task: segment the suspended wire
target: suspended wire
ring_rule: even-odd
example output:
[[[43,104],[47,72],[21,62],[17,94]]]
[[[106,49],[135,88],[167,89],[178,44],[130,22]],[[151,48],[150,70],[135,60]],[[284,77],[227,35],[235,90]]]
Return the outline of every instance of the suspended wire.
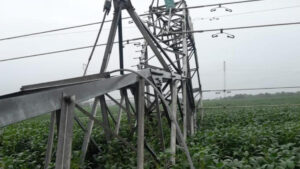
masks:
[[[224,28],[212,29],[202,30],[198,30],[182,32],[170,32],[167,34],[163,34],[158,36],[166,36],[172,34],[192,33],[200,33],[217,31],[224,30],[233,30],[250,29],[255,28],[274,27],[281,26],[296,25],[300,25],[300,22],[293,22],[289,23],[284,23],[274,24],[262,25],[246,26],[238,27]],[[37,54],[30,55],[18,57],[9,58],[0,60],[0,62],[4,62],[9,61],[23,59],[41,56],[53,54],[61,53],[79,50],[90,48],[94,47],[92,46],[86,46],[82,47],[68,49],[55,51]],[[145,38],[141,37],[137,37],[139,38],[134,38],[125,40],[122,42],[126,42],[128,43],[132,41],[142,40]],[[101,44],[95,45],[98,47],[107,45],[106,43],[105,44]],[[119,43],[117,42],[119,41],[115,42],[113,43]]]
[[[191,33],[198,33],[211,32],[223,30],[225,31],[228,30],[236,30],[249,29],[258,28],[271,27],[286,26],[295,25],[299,25],[300,23],[300,22],[291,22],[289,23],[285,23],[273,24],[259,25],[247,26],[235,27],[221,28],[215,29],[199,30],[190,31],[180,32],[170,32],[166,34],[161,35],[163,36],[173,34]]]
[[[90,23],[79,25],[67,27],[55,29],[44,31],[32,33],[20,35],[14,36],[3,38],[0,39],[0,41],[4,41],[9,40],[21,38],[33,36],[44,34],[67,30],[72,29],[85,27],[92,26],[100,24],[102,24],[102,22],[92,22],[94,23]],[[106,20],[108,21],[104,21],[104,23],[112,22],[112,20]],[[132,17],[123,17],[125,18],[121,18],[124,19],[129,19]],[[145,16],[149,14],[140,14],[142,15],[138,15],[141,16]]]
[[[201,92],[219,92],[234,91],[246,91],[261,90],[267,90],[282,89],[300,89],[300,86],[289,86],[287,87],[274,87],[258,88],[248,88],[232,89],[224,89],[208,90],[204,90]]]
[[[234,14],[227,15],[223,15],[212,17],[199,18],[198,16],[198,18],[194,18],[193,21],[203,20],[208,19],[218,18],[227,17],[243,15],[257,13],[267,12],[281,10],[287,9],[298,8],[300,7],[300,5],[296,5],[298,6],[293,6],[278,8],[271,9],[259,10],[246,12]],[[65,33],[61,33],[46,35],[45,36],[61,35],[70,34],[78,34],[90,32],[94,32],[98,30],[85,30],[83,31],[69,32]],[[136,27],[130,26],[126,27],[122,27],[124,28],[131,29]],[[102,29],[105,30],[109,30],[109,28],[107,29]],[[103,22],[98,22],[101,23]]]
[[[184,8],[177,8],[178,10],[185,9],[194,9],[201,8],[210,7],[222,5],[228,5],[239,4],[253,2],[264,1],[266,0],[246,0],[244,1],[237,1],[222,3],[210,4],[204,5],[192,6]]]
[[[298,8],[300,7],[300,5],[298,5],[296,6],[284,7],[280,8],[268,9],[262,10],[258,10],[246,12],[234,14],[227,15],[223,15],[212,17],[207,17],[203,18],[197,17],[192,20],[194,21],[209,19],[214,19],[218,18],[229,17],[243,15],[256,13],[260,13],[274,11],[287,9]],[[79,31],[71,32],[61,33],[45,35],[43,36],[49,36],[62,35],[75,34],[88,33],[98,31],[96,30],[82,30],[84,31]],[[130,29],[134,28],[133,26],[130,26],[126,27],[122,27],[125,28]],[[99,23],[94,23],[96,24],[100,24],[103,22],[97,22]],[[104,30],[108,30],[111,28],[105,28],[107,29],[102,29]],[[5,40],[6,40],[5,38],[1,39],[0,40],[0,41]],[[110,20],[106,21],[104,23],[112,21]],[[126,17],[122,19],[130,19]],[[45,30],[45,33],[53,33],[51,32],[46,32]],[[30,36],[31,36],[31,34],[27,34]],[[38,35],[40,34],[35,34]],[[16,38],[18,38],[17,36]]]
[[[32,36],[44,34],[49,33],[60,31],[68,30],[71,29],[84,27],[96,25],[100,24],[100,22],[93,22],[95,23],[91,23],[79,25],[67,27],[55,29],[44,31],[32,33],[20,35],[14,36],[3,38],[0,39],[0,41],[10,40],[15,39],[27,37]],[[105,21],[108,22],[110,21]]]
[[[85,27],[97,25],[103,23],[101,22],[94,22],[90,23],[84,24],[72,26],[60,28],[49,30],[32,33],[19,35],[9,37],[1,38],[0,37],[0,41],[4,41],[9,40],[21,38],[33,36],[50,33],[72,29]],[[185,8],[178,8],[179,10],[184,9],[194,9],[208,7],[220,5],[223,5],[238,4],[252,2],[261,1],[265,1],[263,0],[246,0],[248,1],[243,1],[231,2],[215,4],[204,5],[196,6],[192,6]],[[145,13],[138,16],[146,16],[150,15],[150,13]],[[121,19],[131,19],[131,17],[124,17]],[[103,21],[106,23],[109,22],[112,22],[112,20]]]
[[[64,35],[76,34],[89,33],[93,33],[99,31],[96,29],[91,29],[89,30],[75,31],[62,33],[58,33],[48,34],[36,36],[37,37],[44,37],[49,36]],[[136,28],[133,26],[125,26],[122,28],[131,29]],[[110,28],[103,28],[103,30],[110,30]]]
[[[42,53],[36,54],[28,55],[17,57],[9,58],[0,60],[0,62],[4,62],[16,60],[25,59],[36,57],[49,55],[54,54],[69,52],[74,51],[86,49],[92,48],[94,46],[85,46],[81,47],[67,49],[54,51]],[[129,44],[131,43],[129,42],[145,39],[141,37],[139,38],[135,38],[122,41],[125,42],[125,46],[127,44]],[[101,43],[103,44],[97,44],[96,47],[106,46],[107,44],[105,43]],[[114,44],[119,42],[117,41],[115,42],[114,43]]]
[[[199,17],[193,19],[194,21],[197,20],[201,20],[210,19],[210,20],[219,18],[228,17],[237,16],[250,14],[259,13],[269,12],[273,11],[277,11],[287,9],[299,8],[300,6],[300,5],[295,5],[297,6],[292,6],[277,8],[268,9],[258,10],[251,11],[247,12],[237,13],[238,14],[223,15],[212,17],[199,18]]]
[[[102,31],[102,29],[104,25],[106,17],[108,14],[109,10],[106,10],[103,17],[102,22],[97,35],[95,42],[89,57],[88,60],[88,61],[85,68],[83,76],[85,76],[87,72],[89,65],[94,53],[96,47],[98,43],[99,38]]]

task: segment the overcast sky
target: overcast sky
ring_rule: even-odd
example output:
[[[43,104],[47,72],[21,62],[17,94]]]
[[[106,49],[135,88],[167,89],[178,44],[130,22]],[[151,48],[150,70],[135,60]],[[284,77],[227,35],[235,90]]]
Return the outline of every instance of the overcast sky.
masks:
[[[199,56],[201,78],[204,89],[218,89],[223,88],[223,61],[227,62],[227,88],[271,87],[284,86],[300,86],[300,54],[299,50],[300,40],[300,25],[292,26],[228,31],[227,33],[234,34],[237,38],[229,39],[225,37],[211,38],[213,32],[207,33],[195,34],[196,44]],[[100,21],[103,15],[103,0],[28,0],[24,1],[16,0],[2,0],[0,8],[0,17],[1,25],[0,38],[21,34]],[[37,83],[79,76],[83,74],[83,65],[87,60],[90,49],[63,53],[28,59],[0,63],[1,81],[0,95],[18,91],[22,85]],[[209,8],[195,9],[190,11],[195,30],[276,23],[295,22],[300,22],[300,0],[266,0],[264,1],[225,6],[233,10],[232,14],[221,9],[211,13]],[[99,25],[89,27],[18,39],[0,42],[0,59],[8,58],[51,51],[90,45],[94,42]],[[134,51],[140,50],[132,45],[125,45],[125,67],[135,69],[131,66],[139,63],[134,58],[140,55]],[[100,47],[96,51],[88,73],[90,74],[99,72],[104,49]],[[141,36],[135,27],[126,20],[124,24],[125,39]],[[139,14],[146,12],[151,0],[131,0]],[[200,5],[225,2],[230,2],[230,0],[187,0],[188,6]],[[118,69],[118,47],[115,46],[111,58],[109,70]],[[100,39],[100,43],[106,42],[110,24],[106,24]],[[216,21],[203,20],[202,18],[238,14],[248,12],[249,14],[238,15],[223,17]],[[290,7],[285,9],[253,13],[253,11],[276,9]],[[112,17],[112,11],[107,19]],[[124,10],[124,15],[128,14]]]

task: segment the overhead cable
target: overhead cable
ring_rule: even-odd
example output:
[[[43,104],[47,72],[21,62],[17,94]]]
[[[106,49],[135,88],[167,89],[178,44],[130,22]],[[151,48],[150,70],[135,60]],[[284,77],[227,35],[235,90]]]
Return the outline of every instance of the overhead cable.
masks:
[[[222,15],[211,17],[206,17],[202,18],[198,17],[193,19],[193,21],[200,20],[205,20],[207,19],[212,21],[213,20],[219,20],[219,18],[228,17],[237,16],[251,14],[260,13],[269,12],[283,10],[288,9],[299,8],[300,6],[300,5],[295,5],[297,6],[290,6],[278,8],[272,8],[268,9],[256,10],[246,12],[238,13],[234,14]]]
[[[300,86],[288,86],[286,87],[273,87],[257,88],[247,88],[231,89],[224,89],[208,90],[204,90],[201,92],[219,92],[234,91],[246,91],[261,90],[267,90],[282,89],[300,89]]]
[[[91,22],[93,23],[89,23],[78,25],[72,26],[60,28],[49,30],[32,33],[19,35],[2,38],[0,38],[0,41],[4,41],[9,40],[21,38],[33,36],[50,33],[61,31],[63,31],[71,29],[80,28],[97,25],[103,23],[101,22]],[[220,5],[240,4],[243,3],[260,1],[264,1],[262,0],[247,0],[245,1],[241,1],[222,3],[216,4],[212,4],[195,6],[191,6],[186,8],[187,9],[194,9],[208,7]],[[151,13],[146,13],[145,14],[141,14],[138,16],[147,16]],[[132,17],[124,17],[121,19],[129,19]],[[112,22],[112,20],[106,20],[108,21],[103,21],[106,22]],[[182,8],[177,8],[180,9],[184,9]]]
[[[0,60],[0,62],[4,62],[16,60],[25,59],[36,57],[49,55],[54,54],[69,52],[74,51],[86,49],[92,48],[94,46],[82,46],[84,47],[71,48],[67,49],[59,50],[48,52],[41,53],[37,54],[28,55],[17,57],[9,58]],[[143,38],[141,37],[139,38],[135,38],[122,41],[125,42],[127,44],[132,41],[142,40]],[[96,47],[104,46],[108,45],[105,43],[101,43],[103,44],[97,44]],[[117,41],[113,43],[118,43],[118,41]]]
[[[161,36],[166,36],[172,34],[192,33],[200,33],[217,31],[224,30],[233,30],[250,29],[255,28],[274,27],[282,26],[295,25],[300,25],[300,22],[293,22],[289,23],[284,23],[274,24],[262,25],[244,26],[238,27],[220,28],[216,29],[198,30],[182,32],[170,32],[166,34],[158,35]],[[38,54],[29,55],[18,57],[9,58],[0,60],[0,62],[4,62],[9,61],[22,59],[35,57],[47,55],[52,54],[62,53],[67,52],[85,49],[93,47],[94,46],[86,46],[82,47],[67,49],[49,52],[42,53]],[[132,41],[142,40],[143,38],[144,37],[139,37],[137,38],[129,39],[122,41],[128,43]],[[101,44],[95,45],[98,47],[107,45],[106,43],[105,44]],[[115,42],[113,43],[117,43],[119,42]]]

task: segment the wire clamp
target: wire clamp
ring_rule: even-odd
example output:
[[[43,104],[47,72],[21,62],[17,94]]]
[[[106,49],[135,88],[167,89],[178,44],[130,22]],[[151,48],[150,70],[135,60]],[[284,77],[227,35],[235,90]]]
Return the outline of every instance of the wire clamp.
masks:
[[[221,8],[225,9],[225,11],[229,12],[233,12],[233,10],[229,8],[222,6],[222,4],[219,4],[217,7],[213,8],[209,11],[214,12],[218,9]]]
[[[224,31],[223,29],[220,29],[220,32],[212,35],[212,38],[216,38],[220,36],[218,35],[225,34],[227,37],[228,38],[234,39],[235,37],[236,36],[225,32]]]

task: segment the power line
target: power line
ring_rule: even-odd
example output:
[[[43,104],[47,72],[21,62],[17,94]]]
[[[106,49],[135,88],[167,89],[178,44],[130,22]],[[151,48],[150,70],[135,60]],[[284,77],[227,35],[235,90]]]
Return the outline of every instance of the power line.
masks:
[[[100,24],[100,22],[94,22],[92,23],[91,23],[79,25],[67,27],[55,29],[44,31],[32,33],[20,35],[14,36],[3,38],[0,39],[0,41],[10,40],[15,39],[27,37],[32,36],[44,34],[49,33],[60,31],[68,30],[71,29],[84,27],[96,25]],[[104,22],[108,22],[110,21],[106,21]]]
[[[286,9],[299,8],[300,6],[300,5],[296,5],[298,6],[293,6],[278,8],[269,9],[259,10],[252,11],[240,13],[227,15],[222,15],[213,17],[199,18],[194,18],[193,21],[208,19],[217,18],[227,17],[236,16],[244,15],[248,14],[259,13],[265,12],[276,11]],[[86,31],[82,31],[70,32],[65,33],[51,34],[47,36],[50,36],[57,35],[74,34],[85,33],[90,32],[94,32],[98,30],[84,30]],[[123,28],[127,28],[130,29],[135,28],[131,26],[127,27],[123,27]],[[107,29],[103,29],[105,30],[109,30],[109,28]],[[104,21],[107,22],[111,22],[109,21]],[[128,18],[126,17],[127,18],[122,18],[124,19]],[[103,22],[98,22],[101,23]],[[1,38],[0,41],[2,40]],[[30,34],[29,35],[30,37]]]
[[[281,89],[300,89],[300,86],[289,86],[287,87],[273,87],[257,88],[248,88],[232,89],[224,89],[208,90],[204,90],[201,92],[219,92],[234,91],[246,91],[261,90],[266,90]]]
[[[67,35],[76,34],[89,33],[93,33],[98,31],[95,29],[91,29],[89,30],[75,31],[62,33],[58,33],[48,34],[36,36],[39,37],[53,36],[60,35]],[[122,28],[131,29],[136,28],[133,26],[126,26],[125,28],[125,26]],[[110,30],[110,28],[103,28],[103,30]]]
[[[212,17],[199,18],[195,18],[193,19],[194,21],[197,20],[214,19],[226,17],[238,16],[243,15],[258,13],[260,13],[274,11],[282,10],[287,9],[299,8],[300,6],[300,5],[295,5],[297,6],[292,6],[277,8],[265,9],[261,10],[257,10],[245,12],[235,14],[223,15]]]
[[[223,15],[212,17],[198,18],[194,18],[193,21],[209,19],[216,18],[228,17],[235,16],[250,14],[257,13],[273,11],[281,10],[286,9],[299,8],[300,6],[300,5],[296,5],[298,6],[293,6],[278,8],[266,9],[262,10],[258,10],[246,12],[234,14],[227,15]],[[63,33],[52,34],[48,35],[43,35],[46,36],[63,35],[68,34],[75,34],[86,33],[95,32],[98,30],[85,30],[83,31],[79,31]],[[124,27],[122,28],[126,28],[131,29],[135,27],[131,26],[127,26],[129,27]],[[105,28],[107,29],[102,29],[104,30],[108,30],[111,28]],[[111,21],[107,21],[105,22],[109,22]],[[122,18],[125,19],[127,18]],[[103,22],[98,22],[101,23]],[[1,38],[0,40],[1,42]]]
[[[244,26],[240,27],[222,28],[215,29],[199,30],[190,31],[182,32],[170,32],[167,34],[163,34],[158,36],[166,36],[172,34],[192,33],[200,33],[217,31],[224,30],[230,30],[249,29],[256,28],[271,27],[282,26],[295,25],[299,25],[300,23],[300,22],[293,22],[291,23],[282,23],[276,24],[262,25]],[[37,54],[30,55],[18,57],[16,57],[5,59],[0,60],[0,62],[4,62],[9,61],[22,59],[35,57],[47,55],[52,54],[62,53],[90,48],[93,46],[85,46],[83,47],[74,48],[68,49],[55,51]],[[137,38],[129,39],[122,41],[128,43],[132,41],[142,40],[143,38],[144,37],[139,37]],[[108,45],[106,44],[98,44],[97,47]],[[115,42],[113,43],[117,43],[119,42]]]
[[[266,0],[245,0],[243,1],[235,1],[231,2],[219,3],[212,4],[202,5],[191,6],[182,8],[176,8],[172,10],[175,10],[191,9],[205,8],[208,7],[220,6],[225,5],[230,5],[239,4],[253,2],[264,1]],[[163,11],[162,12],[160,8],[159,12],[150,12],[153,13],[162,13],[167,12],[170,10]]]
[[[274,24],[258,25],[247,26],[235,27],[221,28],[215,29],[199,30],[190,31],[182,32],[170,32],[166,34],[163,35],[175,34],[190,33],[198,33],[211,32],[223,30],[225,31],[228,30],[234,30],[249,29],[258,28],[271,27],[284,26],[295,25],[299,25],[300,23],[300,22],[291,22],[289,23],[284,23]]]
[[[85,27],[97,25],[102,23],[102,22],[92,22],[94,23],[90,23],[78,25],[67,27],[60,28],[44,31],[37,32],[33,33],[26,34],[14,36],[3,38],[0,39],[0,41],[4,41],[9,40],[21,38],[33,36],[44,34],[67,30],[72,29]],[[104,21],[103,23],[111,22],[113,21],[111,20],[106,20],[108,21]],[[123,17],[125,18],[121,18],[124,19],[129,19],[132,17]],[[145,16],[149,14],[141,14],[143,15],[138,15],[141,16]]]
[[[243,1],[237,1],[222,3],[211,4],[205,5],[192,6],[184,8],[177,8],[180,9],[194,9],[201,8],[210,7],[222,5],[228,5],[239,4],[252,2],[265,1],[263,0],[247,0]]]
[[[87,32],[96,32],[97,30],[76,31],[76,32],[68,32],[68,33],[57,33],[57,34],[50,34],[50,35],[45,35],[45,36],[52,36],[52,35],[65,35],[65,34],[81,34],[81,33],[87,33]],[[201,30],[205,32],[207,32],[207,31],[217,31],[220,30],[221,28],[220,29],[214,29],[214,30]],[[132,29],[136,27],[133,27],[133,26],[123,27],[123,28]],[[230,28],[223,28],[223,30],[229,30]],[[202,33],[202,32],[189,32],[189,33]],[[231,15],[224,15],[224,16],[231,16]],[[196,19],[194,19],[194,21],[199,19],[196,18]],[[183,33],[183,32],[177,32],[177,33]],[[221,17],[221,16],[217,16],[217,17]],[[175,32],[171,32],[171,33],[175,33]],[[274,25],[274,26],[277,26],[277,25]],[[281,26],[281,25],[278,25],[278,26]],[[283,27],[284,25],[282,25]],[[300,7],[300,4],[299,7]],[[295,23],[298,24],[298,23]],[[1,38],[0,41],[1,41]],[[268,26],[268,25],[267,25]],[[105,29],[104,29],[105,30]]]
[[[72,48],[68,49],[52,51],[51,52],[47,52],[36,54],[28,55],[17,57],[9,58],[0,60],[0,62],[4,62],[16,60],[25,59],[36,57],[49,55],[54,54],[69,52],[74,51],[86,49],[92,48],[94,46],[84,46],[82,47]],[[129,42],[134,41],[141,40],[144,38],[135,38],[133,39],[125,40],[122,42],[127,42],[129,45]],[[95,47],[105,46],[108,44],[104,43],[102,44],[95,45],[97,46]],[[117,42],[119,41],[115,42],[113,43],[119,43]]]
[[[4,41],[9,40],[21,38],[33,36],[50,33],[72,29],[85,27],[97,25],[102,23],[103,22],[94,22],[90,23],[84,24],[72,26],[60,28],[49,30],[32,33],[19,35],[9,37],[1,38],[0,37],[0,41]],[[263,0],[248,0],[246,1],[228,2],[226,3],[212,4],[196,6],[192,6],[185,8],[178,8],[178,10],[183,9],[194,9],[208,7],[221,5],[225,5],[238,4],[252,2],[261,1],[265,1]],[[150,13],[145,13],[138,16],[145,16],[150,15]],[[121,19],[129,19],[132,17],[124,17]],[[112,20],[108,20],[103,23],[111,22],[112,22]]]

